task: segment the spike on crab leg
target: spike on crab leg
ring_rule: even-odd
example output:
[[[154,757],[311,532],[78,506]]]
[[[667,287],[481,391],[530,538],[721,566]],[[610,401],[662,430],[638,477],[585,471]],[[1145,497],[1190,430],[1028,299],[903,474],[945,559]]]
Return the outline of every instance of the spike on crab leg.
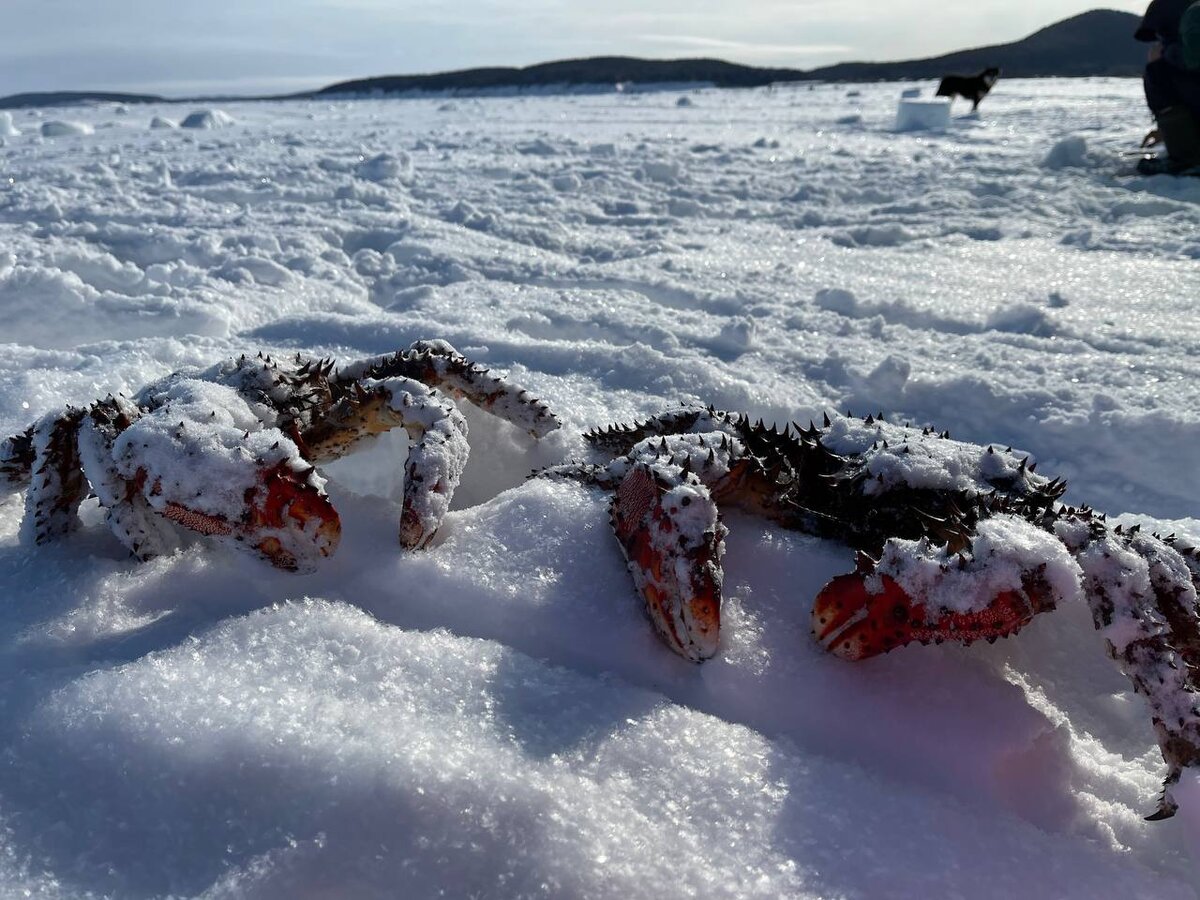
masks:
[[[537,399],[521,386],[491,373],[485,368],[468,360],[446,341],[438,340],[416,341],[408,351],[371,358],[347,366],[337,373],[336,382],[343,389],[356,382],[397,378],[413,379],[431,387],[438,388],[457,398],[465,398],[475,405],[526,430],[538,439],[561,427],[561,423],[544,401]]]
[[[646,602],[647,613],[660,634],[672,649],[689,660],[698,662],[716,655],[719,636],[722,575],[720,565],[725,529],[717,519],[716,507],[696,475],[687,475],[673,486],[651,464],[639,463],[632,466],[618,488],[611,509],[612,524],[637,588]]]

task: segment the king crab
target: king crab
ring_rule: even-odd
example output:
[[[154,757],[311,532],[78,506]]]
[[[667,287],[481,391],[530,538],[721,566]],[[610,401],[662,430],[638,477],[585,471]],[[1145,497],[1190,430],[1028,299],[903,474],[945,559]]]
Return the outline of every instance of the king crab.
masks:
[[[878,417],[825,419],[822,426],[769,428],[742,415],[712,409],[686,407],[637,424],[592,431],[585,437],[608,462],[556,466],[540,474],[610,489],[612,526],[652,623],[671,650],[698,663],[718,652],[724,528],[717,505],[733,504],[790,528],[845,543],[856,551],[856,572],[833,579],[813,602],[812,634],[827,652],[856,661],[911,643],[994,641],[1017,632],[1033,618],[1083,594],[1111,657],[1150,706],[1155,734],[1169,773],[1153,820],[1171,817],[1178,807],[1170,792],[1186,767],[1200,763],[1200,606],[1200,550],[1179,546],[1175,539],[1110,525],[1097,511],[1060,504],[1066,482],[1036,474],[1035,466],[1006,449],[950,440],[950,434],[893,425]]]
[[[23,433],[0,442],[0,486],[27,487],[23,533],[39,545],[56,539],[78,526],[78,509],[91,490],[98,498],[114,535],[142,561],[172,551],[178,543],[173,523],[251,550],[282,570],[307,570],[336,550],[341,524],[314,466],[343,456],[373,436],[401,426],[409,432],[411,447],[406,464],[399,539],[405,549],[426,547],[442,522],[468,458],[467,423],[452,398],[464,398],[540,437],[560,426],[546,406],[519,387],[470,362],[444,341],[417,341],[406,351],[370,358],[338,369],[333,361],[240,356],[201,371],[173,374],[147,387],[131,399],[111,395],[86,407],[72,407],[44,416]]]

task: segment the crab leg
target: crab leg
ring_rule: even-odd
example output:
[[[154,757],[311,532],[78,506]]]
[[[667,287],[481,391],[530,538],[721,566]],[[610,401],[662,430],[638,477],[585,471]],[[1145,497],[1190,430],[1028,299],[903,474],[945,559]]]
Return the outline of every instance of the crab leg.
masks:
[[[235,541],[247,543],[277,568],[301,572],[313,571],[319,558],[332,556],[340,541],[340,519],[324,493],[321,482],[311,467],[304,466],[302,460],[288,459],[261,473],[258,485],[244,495],[245,512],[232,526],[230,533]],[[196,530],[205,531],[212,520],[202,517],[197,521],[193,511],[177,504],[169,504],[163,512],[167,517]]]
[[[0,487],[21,488],[28,484],[31,478],[34,460],[33,435],[34,429],[31,427],[21,434],[9,437],[0,442]]]
[[[722,432],[736,437],[738,427],[750,421],[739,414],[722,411],[711,407],[686,406],[676,410],[671,410],[642,422],[626,425],[618,424],[601,429],[597,428],[585,433],[584,438],[597,449],[614,456],[629,454],[638,443],[650,438],[695,433]]]
[[[1192,659],[1197,647],[1197,590],[1188,564],[1180,554],[1160,540],[1139,534],[1093,527],[1086,541],[1062,526],[1058,530],[1066,543],[1073,545],[1084,574],[1086,590],[1095,625],[1105,639],[1110,655],[1151,709],[1153,726],[1168,772],[1157,811],[1147,818],[1154,821],[1172,817],[1178,808],[1170,788],[1179,781],[1184,768],[1200,764],[1200,704]]]
[[[717,508],[707,488],[695,474],[685,473],[670,464],[635,462],[619,485],[610,512],[612,525],[637,588],[645,600],[647,613],[660,635],[675,652],[695,663],[714,656],[718,649],[723,574],[720,566],[725,528],[719,521]]]
[[[769,503],[772,474],[735,438],[720,431],[643,440],[626,456],[606,466],[578,464],[555,467],[539,474],[554,478],[577,480],[616,491],[610,512],[612,524],[636,586],[645,601],[648,615],[669,648],[690,660],[699,662],[716,654],[719,636],[724,528],[719,520],[717,504],[730,502],[771,516],[774,512]]]
[[[489,370],[468,360],[445,341],[417,341],[407,351],[370,358],[347,366],[336,373],[335,384],[349,390],[355,382],[393,378],[408,378],[442,390],[456,398],[465,398],[473,404],[524,429],[539,438],[560,427],[561,423],[551,412],[545,402],[535,398],[521,386],[491,374]]]
[[[813,635],[826,651],[851,661],[865,659],[913,642],[939,644],[949,639],[967,645],[981,639],[992,641],[1016,633],[1043,609],[1044,599],[1029,587],[998,593],[984,609],[961,613],[932,608],[915,599],[891,577],[850,574],[833,579],[816,598],[813,611]]]
[[[1105,640],[1111,657],[1151,708],[1153,725],[1168,771],[1163,797],[1151,820],[1169,818],[1178,807],[1169,791],[1186,767],[1200,764],[1200,705],[1195,664],[1200,648],[1200,617],[1197,610],[1196,570],[1182,554],[1155,537],[1112,529],[1091,512],[1060,512],[1045,537],[1058,543],[1058,553],[1039,550],[1033,555],[978,552],[978,545],[955,555],[928,542],[889,541],[879,562],[862,557],[862,571],[831,580],[813,603],[813,634],[826,650],[851,661],[866,658],[914,641],[971,643],[982,638],[992,641],[1016,632],[1036,615],[1069,598],[1071,580],[1061,553],[1071,555],[1095,624]],[[1002,532],[1016,526],[1009,540],[1018,545],[1021,528],[1043,531],[1036,525],[1010,517],[999,517]],[[990,518],[978,526],[985,539],[998,520]]]
[[[138,408],[126,398],[110,396],[90,407],[79,426],[78,445],[82,466],[92,488],[106,512],[106,522],[120,542],[138,559],[143,561],[172,552],[180,546],[176,534],[165,520],[157,514],[140,491],[138,482],[125,479],[118,470],[113,454],[113,446],[118,436],[140,416]]]
[[[440,526],[461,478],[468,456],[467,423],[453,401],[420,382],[407,378],[393,377],[381,381],[369,380],[357,382],[353,391],[339,402],[323,420],[302,436],[310,458],[319,463],[345,455],[358,442],[398,427],[406,428],[412,441],[406,467],[400,529],[400,543],[404,548],[417,549],[427,546]]]
[[[84,413],[82,409],[69,407],[61,412],[46,415],[33,426],[31,434],[32,463],[31,485],[26,495],[26,512],[22,526],[37,544],[46,543],[75,529],[79,525],[78,509],[87,495],[87,485],[81,468],[75,432]]]
[[[833,579],[814,600],[812,619],[813,636],[828,651],[849,660],[861,660],[913,642],[938,643],[947,640],[968,644],[981,639],[992,641],[1015,633],[1037,614],[1055,608],[1056,604],[1078,593],[1078,567],[1058,539],[1017,516],[997,516],[979,523],[975,537],[958,548],[929,541],[889,539],[878,562],[861,553],[859,572]]]

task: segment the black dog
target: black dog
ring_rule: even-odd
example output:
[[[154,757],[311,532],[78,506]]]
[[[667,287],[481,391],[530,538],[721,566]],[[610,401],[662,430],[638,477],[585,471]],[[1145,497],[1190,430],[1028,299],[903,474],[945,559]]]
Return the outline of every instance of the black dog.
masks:
[[[1001,70],[997,68],[990,68],[974,76],[966,76],[950,75],[943,78],[937,92],[937,96],[953,97],[958,95],[973,102],[972,112],[976,110],[982,100],[992,88],[1000,76]]]

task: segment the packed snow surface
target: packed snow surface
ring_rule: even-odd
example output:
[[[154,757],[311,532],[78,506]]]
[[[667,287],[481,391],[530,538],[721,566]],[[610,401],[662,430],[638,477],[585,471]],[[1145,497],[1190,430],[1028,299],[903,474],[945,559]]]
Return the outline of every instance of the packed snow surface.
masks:
[[[50,410],[140,388],[178,369],[208,367],[245,351],[360,359],[438,337],[549,401],[565,427],[536,443],[523,430],[466,407],[472,453],[443,528],[427,551],[402,554],[396,542],[407,442],[401,430],[324,469],[345,529],[339,552],[307,577],[280,572],[228,545],[189,536],[179,552],[140,566],[130,560],[89,501],[83,529],[42,548],[20,540],[21,496],[0,496],[0,896],[406,897],[1195,898],[1200,890],[1200,789],[1189,775],[1176,819],[1148,824],[1164,771],[1145,706],[1109,661],[1083,602],[1068,602],[995,647],[914,646],[856,665],[825,656],[809,637],[810,598],[855,563],[847,549],[728,511],[723,626],[718,657],[699,667],[674,656],[652,633],[610,530],[603,491],[526,474],[585,454],[583,429],[700,401],[780,424],[847,409],[1014,450],[1071,483],[1066,498],[1200,542],[1200,181],[1117,176],[1148,126],[1137,80],[1002,81],[973,117],[958,103],[944,132],[897,132],[895,114],[902,85],[710,91],[515,97],[230,104],[217,130],[150,128],[181,116],[175,107],[72,108],[69,140],[43,136],[53,111],[15,113],[0,150],[0,434],[13,434]],[[985,540],[1033,555],[1054,552],[998,521]],[[238,427],[245,412],[190,391]]]

